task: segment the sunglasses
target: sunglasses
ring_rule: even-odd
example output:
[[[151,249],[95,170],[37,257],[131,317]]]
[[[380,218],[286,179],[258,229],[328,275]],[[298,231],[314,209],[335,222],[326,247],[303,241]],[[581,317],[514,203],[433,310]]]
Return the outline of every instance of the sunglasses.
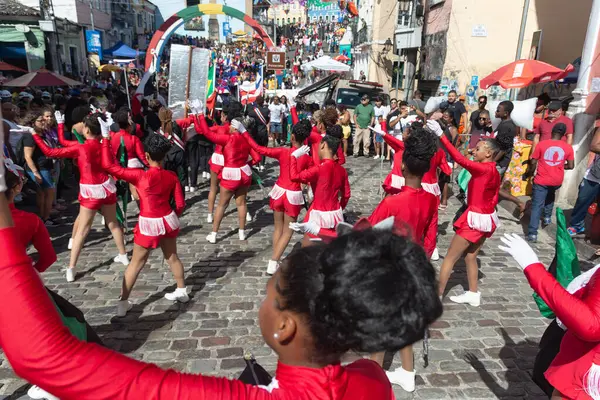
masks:
[[[489,119],[484,117],[483,117],[479,117],[478,120],[483,120],[484,121]]]

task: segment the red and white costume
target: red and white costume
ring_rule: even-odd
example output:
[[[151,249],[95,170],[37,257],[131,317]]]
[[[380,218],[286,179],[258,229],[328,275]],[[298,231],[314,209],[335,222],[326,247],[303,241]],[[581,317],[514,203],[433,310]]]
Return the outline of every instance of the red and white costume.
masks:
[[[64,140],[64,124],[58,124],[58,134],[60,142],[65,148],[50,148],[39,135],[33,135],[36,144],[46,156],[54,158],[69,158],[76,159],[79,168],[80,174],[79,194],[78,199],[81,206],[93,210],[99,210],[102,206],[114,204],[117,202],[115,181],[113,181],[102,167],[100,154],[102,145],[99,140],[93,139],[88,139],[82,145],[75,141],[70,141]]]
[[[277,159],[279,161],[280,169],[279,177],[269,194],[270,199],[269,203],[270,207],[273,211],[283,212],[287,215],[293,218],[297,218],[301,210],[304,203],[304,199],[300,183],[292,181],[290,177],[290,173],[291,153],[297,149],[297,147],[285,148],[270,148],[258,145],[252,138],[250,134],[246,132],[243,135],[252,149],[261,155]],[[311,157],[307,155],[302,155],[297,161],[297,167],[300,172],[312,166],[312,161]]]
[[[184,197],[178,177],[174,172],[155,167],[152,167],[145,171],[141,169],[123,168],[117,164],[111,151],[111,145],[109,140],[104,140],[102,144],[102,165],[106,171],[118,179],[123,180],[134,185],[138,192],[140,200],[140,211],[138,223],[134,230],[134,243],[146,248],[158,248],[161,238],[173,238],[178,236],[180,225],[178,217],[183,212],[185,205]],[[172,210],[170,203],[172,196],[175,200],[176,210]]]
[[[344,367],[338,364],[317,368],[310,368],[290,366],[279,363],[274,381],[268,388],[248,385],[239,381],[216,377],[208,377],[162,369],[157,366],[139,361],[97,345],[80,341],[70,334],[62,322],[41,281],[31,267],[31,262],[17,237],[15,228],[0,229],[0,241],[8,251],[0,260],[0,290],[5,296],[0,312],[0,344],[16,374],[62,399],[115,400],[137,400],[160,399],[196,400],[351,400],[367,399],[394,400],[391,386],[384,372],[375,362],[363,359]]]
[[[237,132],[229,134],[223,134],[215,133],[209,128],[203,115],[201,115],[197,118],[201,129],[199,130],[205,135],[207,139],[216,144],[222,146],[223,151],[224,165],[219,174],[220,186],[230,191],[234,192],[241,187],[250,186],[252,181],[252,171],[248,161],[249,154],[255,163],[259,163],[261,156],[253,150],[252,150],[244,137]]]
[[[126,131],[121,129],[119,132],[111,133],[111,139],[114,144],[112,147],[113,152],[116,158],[122,140],[125,147],[128,160],[127,165],[128,168],[144,168],[144,166],[148,166],[145,156],[143,145],[139,137],[133,135]]]
[[[9,206],[14,224],[18,228],[14,231],[20,244],[26,248],[31,244],[38,251],[38,260],[33,266],[39,273],[43,272],[53,264],[57,259],[48,231],[41,219],[35,214],[17,209],[13,203],[10,203]]]
[[[596,268],[581,283],[582,287],[571,294],[557,282],[541,263],[535,263],[526,267],[524,272],[532,288],[544,301],[567,329],[560,346],[560,350],[545,373],[545,377],[554,388],[569,399],[595,399],[599,398],[590,396],[592,392],[597,396],[600,390],[597,373],[593,373],[589,370],[595,364],[594,369],[599,368],[600,364],[600,269]]]
[[[410,236],[414,242],[424,247],[429,258],[436,247],[436,240],[438,228],[438,201],[436,197],[423,189],[415,189],[411,187],[403,186],[396,195],[388,196],[384,198],[367,219],[370,226],[374,226],[378,223],[390,217],[394,217],[394,230],[400,233]],[[326,230],[320,230],[318,236],[327,241],[337,237],[337,233]]]
[[[322,139],[326,134],[319,132],[316,126],[314,126],[311,131],[311,133],[307,140],[307,144],[310,144],[311,148],[311,153],[313,160],[314,165],[318,165],[320,163],[319,152],[319,145]],[[336,154],[337,158],[336,162],[340,165],[345,164],[345,155],[343,151],[343,147],[340,145],[338,149]]]
[[[434,156],[431,160],[431,166],[429,171],[425,173],[422,179],[422,186],[424,190],[432,194],[433,194],[439,198],[441,194],[440,188],[438,182],[438,168],[445,174],[449,176],[452,174],[452,171],[446,160],[446,155],[443,149],[438,149]]]
[[[458,219],[454,224],[454,228],[457,234],[472,243],[477,243],[483,238],[487,238],[491,237],[495,230],[500,224],[496,211],[496,207],[498,203],[498,197],[501,181],[495,162],[489,162],[483,163],[472,161],[463,156],[451,143],[443,134],[441,140],[450,155],[457,163],[470,172],[472,176],[468,184],[467,197],[467,209]]]
[[[340,165],[331,159],[324,159],[320,164],[303,171],[299,171],[298,165],[298,161],[295,157],[291,157],[290,170],[290,177],[293,182],[309,183],[315,187],[314,192],[314,199],[305,217],[304,222],[310,221],[322,228],[327,229],[335,229],[338,223],[343,221],[343,210],[346,206],[350,198],[351,194],[347,171]]]
[[[215,125],[209,128],[204,117],[196,115],[195,126],[198,133],[202,134],[209,130],[214,134],[223,135],[229,135],[230,129],[230,125],[227,121],[222,125]],[[220,174],[224,166],[223,146],[215,142],[215,147],[212,155],[208,163],[211,171],[216,173],[218,175]]]
[[[394,150],[392,169],[390,173],[385,177],[382,187],[386,193],[391,195],[399,193],[405,182],[404,178],[402,175],[402,159],[405,147],[404,142],[389,134],[383,136],[384,141]]]

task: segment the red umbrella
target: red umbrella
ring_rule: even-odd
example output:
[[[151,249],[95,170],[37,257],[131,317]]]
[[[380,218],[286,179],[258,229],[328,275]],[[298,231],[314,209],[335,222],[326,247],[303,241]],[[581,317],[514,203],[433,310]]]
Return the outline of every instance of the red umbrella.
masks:
[[[27,72],[27,71],[21,68],[17,67],[5,62],[1,61],[0,62],[0,71],[6,71],[25,72],[23,73]]]
[[[491,86],[498,85],[506,89],[526,87],[531,84],[552,81],[564,78],[570,72],[575,68],[570,64],[563,70],[546,63],[540,61],[523,59],[508,64],[500,68],[481,80],[480,85],[482,89],[486,89]]]
[[[335,57],[334,56],[334,60],[342,62],[345,62],[350,60],[350,58],[345,55],[342,54]]]
[[[26,74],[20,77],[5,83],[4,86],[18,87],[39,86],[76,86],[83,85],[83,83],[74,80],[60,75],[42,68],[40,70]]]

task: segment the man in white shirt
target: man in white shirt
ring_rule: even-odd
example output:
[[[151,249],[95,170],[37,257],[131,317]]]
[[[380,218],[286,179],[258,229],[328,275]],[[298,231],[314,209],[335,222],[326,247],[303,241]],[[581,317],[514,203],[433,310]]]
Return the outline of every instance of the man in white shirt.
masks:
[[[270,118],[270,132],[274,139],[280,144],[282,140],[282,126],[285,110],[285,106],[281,104],[278,96],[273,97],[273,103],[269,104]]]

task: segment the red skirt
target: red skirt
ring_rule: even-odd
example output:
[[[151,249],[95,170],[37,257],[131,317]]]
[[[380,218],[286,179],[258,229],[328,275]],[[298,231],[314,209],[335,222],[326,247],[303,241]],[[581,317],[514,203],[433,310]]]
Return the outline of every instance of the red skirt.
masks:
[[[218,175],[220,174],[223,168],[223,166],[212,163],[209,161],[210,170]]]
[[[177,238],[180,228],[173,230],[171,229],[168,224],[165,224],[166,233],[164,235],[154,236],[148,236],[141,233],[139,229],[139,225],[138,223],[134,229],[134,243],[138,245],[147,249],[154,249],[159,247],[161,239],[166,238]]]
[[[302,209],[302,205],[297,205],[291,204],[287,198],[286,193],[277,199],[270,198],[269,203],[271,210],[279,212],[283,212],[287,215],[293,218],[297,218],[299,214]]]
[[[393,174],[389,173],[384,180],[382,187],[384,191],[388,194],[393,195],[400,193],[402,187],[404,183],[403,177],[398,176]]]
[[[468,223],[468,209],[457,219],[453,226],[456,233],[458,235],[472,243],[477,243],[482,239],[491,237],[497,227],[495,223],[492,222],[492,230],[489,232],[484,232],[470,227]]]
[[[117,198],[116,193],[107,193],[107,197],[101,199],[85,198],[80,195],[78,197],[79,202],[81,206],[88,209],[97,211],[101,209],[103,206],[117,204]]]
[[[234,192],[243,187],[249,187],[252,182],[252,176],[248,176],[243,173],[240,180],[231,180],[223,179],[221,174],[219,174],[220,184],[221,187],[227,190]]]

